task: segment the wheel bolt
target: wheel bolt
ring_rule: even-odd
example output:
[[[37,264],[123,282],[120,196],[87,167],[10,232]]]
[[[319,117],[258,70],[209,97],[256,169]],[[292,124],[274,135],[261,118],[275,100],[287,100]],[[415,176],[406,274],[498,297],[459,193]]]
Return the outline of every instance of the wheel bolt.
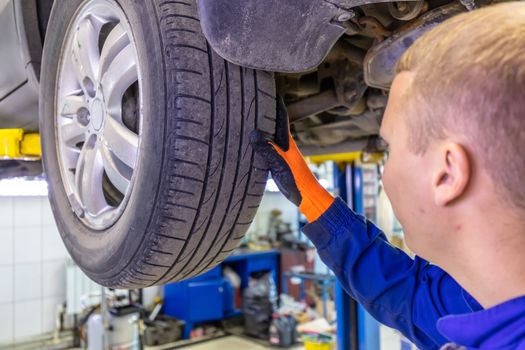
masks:
[[[89,124],[90,118],[90,114],[88,109],[86,108],[80,108],[77,114],[77,119],[80,124],[84,126],[86,126]]]
[[[399,11],[404,12],[407,10],[407,3],[405,2],[395,2],[396,6]]]

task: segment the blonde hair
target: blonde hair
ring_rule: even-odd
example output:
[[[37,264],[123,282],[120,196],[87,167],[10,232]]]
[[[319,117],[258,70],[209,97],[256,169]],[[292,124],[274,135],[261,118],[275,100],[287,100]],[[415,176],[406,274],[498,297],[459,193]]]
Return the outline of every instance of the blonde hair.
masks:
[[[502,194],[519,208],[525,209],[525,156],[520,148],[525,146],[525,2],[509,2],[495,5],[455,16],[422,36],[407,50],[398,63],[397,72],[410,71],[413,75],[411,84],[406,93],[406,101],[409,113],[410,143],[413,150],[420,154],[425,152],[431,142],[453,135],[458,136],[477,162],[485,168]]]

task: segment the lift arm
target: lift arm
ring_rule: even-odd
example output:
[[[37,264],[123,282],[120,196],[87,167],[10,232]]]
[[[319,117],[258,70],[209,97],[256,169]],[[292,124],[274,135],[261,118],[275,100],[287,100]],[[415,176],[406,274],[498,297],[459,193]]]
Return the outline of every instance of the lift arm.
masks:
[[[30,132],[26,132],[22,129],[0,129],[0,158],[5,159],[12,159],[35,160],[40,159],[41,154],[40,141],[40,137],[38,133]]]

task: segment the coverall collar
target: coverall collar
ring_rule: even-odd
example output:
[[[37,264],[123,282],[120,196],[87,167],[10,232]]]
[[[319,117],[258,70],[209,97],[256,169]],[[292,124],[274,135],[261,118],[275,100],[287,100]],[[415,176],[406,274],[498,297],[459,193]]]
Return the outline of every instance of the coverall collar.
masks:
[[[450,315],[440,318],[437,324],[438,331],[446,338],[455,343],[460,344],[468,349],[488,349],[511,350],[525,350],[525,295],[487,309],[466,314],[456,315]]]

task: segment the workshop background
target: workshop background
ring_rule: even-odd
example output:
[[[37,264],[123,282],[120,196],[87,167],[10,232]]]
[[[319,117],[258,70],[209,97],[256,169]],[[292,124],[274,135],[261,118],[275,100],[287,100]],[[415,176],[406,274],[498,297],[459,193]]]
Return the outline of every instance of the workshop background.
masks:
[[[282,346],[295,349],[335,349],[337,342],[352,343],[355,336],[359,349],[382,350],[412,349],[411,345],[396,332],[378,324],[361,310],[336,311],[338,285],[334,283],[333,276],[320,259],[312,245],[299,229],[306,222],[297,209],[279,192],[273,180],[269,180],[259,210],[238,251],[217,268],[192,280],[136,291],[135,297],[127,291],[112,291],[102,288],[89,280],[72,261],[60,238],[47,197],[47,184],[43,178],[0,180],[0,281],[0,349],[62,349],[73,348],[104,349],[108,344],[101,340],[98,348],[90,337],[112,339],[107,333],[120,332],[121,343],[114,339],[108,348],[123,349],[164,349],[190,345],[195,349],[215,349],[221,347],[232,349],[263,349],[282,339],[272,339],[270,320],[262,320],[260,326],[243,303],[258,299],[247,296],[250,284],[258,279],[258,289],[268,287],[268,297],[276,314],[294,316],[293,331],[275,315],[272,326],[278,324],[281,338],[287,329],[291,338]],[[394,244],[403,247],[402,232],[380,183],[381,164],[338,163],[320,160],[312,168],[322,184],[333,193],[344,197],[349,192],[359,196],[360,210],[373,219],[383,228]],[[138,306],[164,322],[164,329],[158,327],[146,338],[144,332],[154,322],[143,322],[144,313],[135,311],[110,318],[110,323],[121,317],[127,321],[97,333],[92,331],[98,324],[94,316],[103,313],[102,302],[106,299],[109,316],[112,307]],[[216,299],[214,289],[192,289],[195,285],[218,280],[223,287],[231,288],[231,298]],[[256,313],[262,313],[261,304],[253,303]],[[347,335],[338,334],[338,325]],[[347,321],[338,324],[337,317]],[[349,324],[347,320],[355,320],[355,325]]]

